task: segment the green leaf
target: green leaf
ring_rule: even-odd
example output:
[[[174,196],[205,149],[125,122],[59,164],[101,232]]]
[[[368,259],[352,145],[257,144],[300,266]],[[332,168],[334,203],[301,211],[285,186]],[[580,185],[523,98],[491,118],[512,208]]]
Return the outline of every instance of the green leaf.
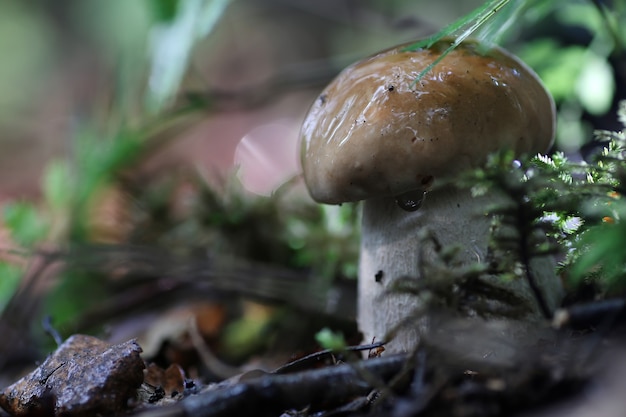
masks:
[[[122,128],[117,132],[108,137],[102,137],[95,131],[86,129],[76,137],[77,171],[81,173],[80,180],[77,186],[79,194],[77,198],[84,203],[95,190],[109,181],[122,169],[130,165],[140,156],[143,149],[143,137],[137,132]]]
[[[24,202],[6,203],[3,212],[3,218],[4,222],[9,229],[12,237],[18,244],[26,246],[31,246],[44,238],[48,230],[49,226],[47,222],[42,217],[34,205]]]
[[[586,57],[575,84],[575,92],[580,102],[589,113],[596,115],[600,115],[604,114],[610,110],[612,104],[615,91],[615,84],[613,70],[611,66],[605,58],[589,51],[587,51]]]
[[[64,161],[53,161],[47,166],[43,176],[43,192],[47,203],[52,210],[60,210],[67,208],[73,197],[74,186],[67,163]]]
[[[315,334],[315,338],[318,343],[325,349],[329,349],[335,351],[340,351],[345,349],[347,345],[342,333],[334,332],[328,328],[324,328]]]
[[[155,113],[160,110],[169,102],[176,92],[186,70],[192,49],[196,41],[210,33],[229,4],[231,0],[187,0],[179,3],[175,17],[170,21],[158,25],[152,29],[150,49],[151,61],[151,70],[149,84],[148,105]]]
[[[176,15],[177,9],[179,6],[179,0],[153,0],[148,3],[151,5],[152,9],[154,15],[158,21],[171,21]]]
[[[575,92],[574,87],[576,84],[588,54],[586,48],[579,46],[569,46],[565,47],[558,45],[553,39],[540,39],[528,44],[518,52],[519,57],[536,71],[556,101],[559,102],[567,99],[573,96]]]
[[[626,288],[626,254],[623,249],[626,245],[626,223],[622,220],[626,219],[626,202],[620,199],[612,199],[607,202],[602,194],[592,201],[583,205],[583,213],[593,218],[603,218],[602,222],[588,228],[584,233],[580,234],[574,245],[576,258],[572,264],[570,273],[572,281],[576,283],[591,277],[601,281],[607,288]]]
[[[590,33],[596,34],[605,30],[606,28],[606,23],[590,1],[576,4],[575,1],[565,7],[559,8],[556,12],[556,17],[564,26],[581,27],[588,29]]]

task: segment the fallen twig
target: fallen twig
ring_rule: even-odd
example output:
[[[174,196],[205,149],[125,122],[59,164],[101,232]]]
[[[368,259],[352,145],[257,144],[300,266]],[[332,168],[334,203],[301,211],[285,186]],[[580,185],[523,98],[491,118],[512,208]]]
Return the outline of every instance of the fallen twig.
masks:
[[[310,354],[290,362],[276,369],[271,373],[278,374],[284,374],[291,373],[303,370],[308,366],[316,363],[325,358],[334,354],[341,354],[341,351],[338,352],[331,349],[326,349],[321,351]],[[355,352],[376,349],[384,346],[385,342],[377,342],[372,344],[353,346],[349,346],[345,348],[345,352]]]
[[[362,374],[373,375],[386,383],[397,374],[408,359],[407,355],[399,354],[319,369],[284,375],[270,374],[248,381],[218,388],[190,397],[175,405],[146,411],[139,414],[140,417],[183,417],[187,416],[204,417],[213,417],[238,415],[270,416],[288,409],[300,409],[312,404],[319,405],[337,404],[359,395],[366,395],[372,389],[372,385],[364,380]]]

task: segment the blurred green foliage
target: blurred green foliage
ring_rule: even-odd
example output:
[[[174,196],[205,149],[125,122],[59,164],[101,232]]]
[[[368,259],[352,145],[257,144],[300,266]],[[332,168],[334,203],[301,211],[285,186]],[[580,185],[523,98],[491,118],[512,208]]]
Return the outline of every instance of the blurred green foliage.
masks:
[[[616,93],[615,76],[610,60],[623,55],[626,42],[626,34],[620,29],[626,25],[626,15],[623,2],[615,2],[611,5],[596,1],[582,1],[566,2],[554,1],[547,2],[541,11],[543,15],[550,15],[558,25],[587,32],[590,37],[589,44],[564,44],[558,40],[547,36],[541,36],[524,44],[515,52],[537,72],[554,98],[559,108],[557,144],[560,149],[570,152],[574,151],[589,140],[592,128],[582,120],[583,111],[595,115],[604,115],[610,110]]]
[[[35,248],[41,243],[80,245],[92,240],[93,209],[103,191],[115,188],[132,197],[126,204],[134,227],[127,237],[131,243],[152,244],[176,250],[182,247],[205,248],[260,261],[311,270],[328,280],[356,276],[359,216],[355,206],[323,207],[289,198],[288,185],[270,198],[249,196],[230,178],[220,187],[209,186],[198,172],[191,181],[194,194],[184,217],[177,217],[171,208],[174,192],[186,179],[155,179],[147,184],[127,184],[123,174],[163,140],[159,136],[187,112],[210,109],[211,100],[202,100],[181,109],[175,99],[198,42],[211,33],[229,6],[229,0],[177,0],[109,1],[88,0],[76,2],[72,12],[79,34],[89,36],[116,80],[108,101],[90,103],[75,124],[70,157],[50,162],[41,180],[42,202],[17,201],[3,205],[3,220],[17,244]],[[589,46],[563,45],[547,36],[522,45],[519,54],[539,73],[561,107],[559,145],[570,149],[586,139],[580,120],[583,110],[596,115],[607,111],[614,98],[615,88],[609,58],[623,47],[624,6],[618,1],[610,8],[603,3],[585,2],[491,0],[429,39],[452,35],[477,36],[489,43],[504,36],[502,32],[522,21],[521,15],[554,13],[561,22],[585,27],[594,36]],[[611,192],[623,195],[621,139],[613,134],[607,153],[593,165],[573,163],[560,154],[535,159],[526,181],[540,216],[531,216],[530,221],[543,222],[551,218],[551,234],[568,253],[564,266],[576,281],[593,277],[614,286],[623,276],[623,251],[611,249],[623,247],[621,200],[606,196]],[[30,9],[22,2],[9,2],[0,6],[0,50],[15,50],[12,39],[30,45],[0,66],[0,123],[9,123],[36,97],[35,89],[46,81],[46,72],[60,43],[37,8]],[[92,299],[104,296],[99,276],[89,270],[69,272],[50,297],[50,313],[62,319],[78,314]],[[0,262],[2,297],[8,300],[20,268]],[[606,233],[606,237],[596,251],[594,242]],[[589,203],[603,210],[601,215],[589,208]],[[606,216],[614,222],[602,222]]]
[[[29,203],[23,202],[8,204],[3,207],[3,220],[12,233],[12,238],[19,244],[26,247],[34,245],[42,240],[46,236],[49,226],[35,206]]]
[[[344,337],[342,333],[334,332],[330,329],[325,327],[315,334],[315,339],[323,349],[329,349],[333,351],[340,352],[346,348],[347,344]]]
[[[357,208],[354,204],[331,207],[317,205],[292,195],[294,184],[289,181],[268,197],[254,195],[247,193],[235,175],[229,177],[220,185],[208,185],[203,179],[192,174],[184,174],[180,177],[172,176],[154,182],[135,194],[136,204],[140,209],[142,219],[137,226],[131,241],[142,244],[155,244],[163,247],[202,252],[209,248],[212,253],[314,271],[316,276],[329,282],[338,276],[356,278],[356,259],[358,255],[358,228],[359,218]],[[176,214],[171,208],[173,200],[183,186],[187,191],[184,212]]]

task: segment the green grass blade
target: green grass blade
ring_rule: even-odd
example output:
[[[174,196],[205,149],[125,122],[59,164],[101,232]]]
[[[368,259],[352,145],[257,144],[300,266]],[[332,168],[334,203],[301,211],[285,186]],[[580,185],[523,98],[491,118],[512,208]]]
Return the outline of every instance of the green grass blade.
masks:
[[[449,53],[453,50],[505,7],[512,0],[489,0],[480,7],[446,27],[437,33],[423,40],[410,45],[403,49],[403,51],[413,51],[420,48],[429,48],[438,41],[446,37],[455,36],[455,41],[432,63],[420,72],[411,85],[411,89],[418,82],[436,65]],[[517,12],[522,1],[516,0],[518,7],[510,8]]]

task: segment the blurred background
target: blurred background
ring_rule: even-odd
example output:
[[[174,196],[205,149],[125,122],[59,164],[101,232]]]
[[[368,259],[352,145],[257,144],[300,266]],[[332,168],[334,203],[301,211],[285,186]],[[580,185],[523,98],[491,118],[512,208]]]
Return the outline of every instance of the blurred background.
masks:
[[[354,334],[353,303],[346,301],[346,311],[335,308],[343,294],[328,292],[344,279],[355,278],[358,249],[358,213],[353,206],[322,207],[312,204],[300,182],[298,154],[299,128],[307,109],[327,83],[346,65],[387,47],[431,35],[484,3],[478,0],[102,0],[30,1],[6,0],[0,4],[0,200],[3,215],[0,230],[0,304],[11,327],[25,336],[39,326],[34,314],[51,314],[66,335],[150,301],[157,305],[182,283],[213,279],[220,291],[246,291],[255,297],[291,303],[295,308],[342,317]],[[623,48],[624,3],[615,1],[551,0],[513,1],[483,28],[484,37],[496,41],[519,56],[538,72],[559,105],[558,132],[554,149],[580,159],[597,150],[593,129],[620,129],[615,110],[620,99],[626,98],[626,59]],[[261,338],[273,312],[239,302],[237,322],[229,322],[219,304],[200,310],[209,316],[205,337],[219,353],[243,351],[236,359],[259,346],[241,334]],[[215,253],[226,259],[234,257],[290,270],[240,269],[209,273]],[[43,267],[61,259],[66,263],[80,259],[80,268],[60,277]],[[208,299],[196,286],[176,299],[189,301],[194,293]],[[93,244],[118,245],[104,254]],[[136,328],[126,330],[117,339],[136,336]],[[43,276],[57,276],[54,286]],[[282,329],[298,328],[297,320]],[[249,322],[261,316],[261,324]]]
[[[140,1],[131,3],[115,0],[110,2],[80,1],[8,2],[2,6],[0,48],[6,58],[0,70],[1,114],[0,199],[36,194],[40,177],[47,163],[52,157],[72,155],[72,143],[70,139],[81,125],[114,123],[111,111],[118,113],[115,118],[126,121],[142,117],[146,83],[169,97],[154,98],[172,103],[178,95],[193,94],[204,96],[211,102],[206,116],[156,155],[142,162],[147,170],[158,170],[166,164],[199,164],[214,173],[228,171],[235,161],[247,163],[255,152],[267,152],[241,174],[250,181],[251,190],[262,190],[296,172],[296,149],[299,125],[308,107],[324,84],[343,67],[353,61],[383,48],[430,34],[478,5],[479,1],[446,2],[406,1],[215,1],[211,7],[199,5],[188,7],[206,8],[207,22],[190,22],[185,29],[184,16],[177,16],[185,2],[167,1]],[[172,67],[167,74],[158,75],[159,67]]]
[[[229,171],[235,163],[244,165],[241,175],[250,190],[263,193],[297,171],[296,150],[300,122],[319,90],[342,68],[353,61],[384,48],[429,35],[479,6],[482,1],[362,0],[330,0],[326,1],[284,0],[189,2],[170,0],[138,1],[43,1],[25,2],[4,1],[0,15],[0,51],[4,57],[0,72],[0,199],[37,195],[42,171],[53,157],[72,155],[75,131],[85,126],[105,128],[116,123],[131,123],[145,117],[146,109],[166,108],[187,95],[197,95],[208,102],[206,115],[141,163],[145,173],[183,164],[197,164],[213,174]],[[561,106],[558,148],[572,152],[589,140],[592,127],[610,128],[616,125],[612,108],[624,84],[623,62],[610,61],[614,46],[600,14],[590,1],[529,1],[525,12],[517,17],[501,43],[527,60],[539,72]],[[148,106],[146,96],[154,102]]]

